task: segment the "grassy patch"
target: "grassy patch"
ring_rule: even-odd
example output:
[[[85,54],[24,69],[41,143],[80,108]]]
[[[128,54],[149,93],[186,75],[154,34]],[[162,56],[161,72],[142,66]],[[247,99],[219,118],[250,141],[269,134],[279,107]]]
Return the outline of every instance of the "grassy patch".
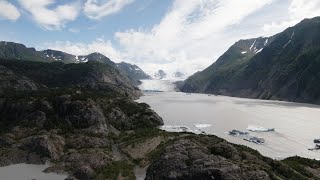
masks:
[[[132,164],[130,164],[126,161],[120,161],[116,162],[113,162],[113,163],[102,168],[98,171],[96,179],[100,180],[111,179],[117,180],[119,176],[134,180],[135,178],[134,171],[133,173],[134,165]]]

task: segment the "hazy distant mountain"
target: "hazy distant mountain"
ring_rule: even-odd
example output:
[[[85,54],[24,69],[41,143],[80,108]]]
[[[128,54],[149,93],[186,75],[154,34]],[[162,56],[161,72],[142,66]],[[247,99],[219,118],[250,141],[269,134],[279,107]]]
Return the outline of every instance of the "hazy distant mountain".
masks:
[[[187,75],[181,72],[178,71],[174,73],[173,72],[172,77],[177,78],[183,78]]]
[[[167,77],[167,74],[162,70],[158,70],[155,74],[154,72],[154,77],[157,79],[163,79]]]
[[[117,63],[117,67],[130,78],[133,80],[137,82],[137,84],[140,84],[140,81],[138,80],[150,79],[152,78],[148,75],[140,68],[136,65],[128,64],[130,63],[120,62],[122,63]]]
[[[191,92],[211,93],[243,97],[267,99],[276,99],[301,102],[320,103],[320,16],[312,19],[306,19],[295,26],[287,29],[283,32],[269,38],[260,38],[238,41],[213,64],[202,72],[199,72],[188,78],[181,87],[181,91]]]

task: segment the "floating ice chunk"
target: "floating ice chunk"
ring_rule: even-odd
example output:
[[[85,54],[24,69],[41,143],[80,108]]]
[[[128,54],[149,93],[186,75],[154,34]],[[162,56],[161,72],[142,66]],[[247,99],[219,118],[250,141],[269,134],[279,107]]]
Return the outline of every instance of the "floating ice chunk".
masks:
[[[167,125],[163,125],[165,126],[161,126],[160,129],[165,131],[174,132],[189,132],[193,131],[188,127],[184,126],[177,126]]]
[[[249,125],[247,129],[248,131],[257,132],[266,132],[275,131],[275,129],[273,128],[266,128],[258,126],[254,126],[250,125],[250,127]]]
[[[199,129],[206,128],[211,126],[213,125],[207,124],[194,124],[195,127]]]

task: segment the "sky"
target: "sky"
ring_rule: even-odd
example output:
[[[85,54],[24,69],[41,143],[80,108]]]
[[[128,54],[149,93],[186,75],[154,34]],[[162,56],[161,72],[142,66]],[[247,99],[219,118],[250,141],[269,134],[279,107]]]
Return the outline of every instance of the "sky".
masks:
[[[136,64],[150,75],[161,68],[169,74],[178,71],[190,75],[207,67],[213,63],[233,44],[238,40],[273,35],[282,31],[306,18],[320,16],[320,0],[0,0],[0,41],[11,41],[24,44],[28,47],[34,47],[38,50],[51,49],[59,50],[76,55],[84,55],[95,52],[100,52],[115,62],[123,61]]]

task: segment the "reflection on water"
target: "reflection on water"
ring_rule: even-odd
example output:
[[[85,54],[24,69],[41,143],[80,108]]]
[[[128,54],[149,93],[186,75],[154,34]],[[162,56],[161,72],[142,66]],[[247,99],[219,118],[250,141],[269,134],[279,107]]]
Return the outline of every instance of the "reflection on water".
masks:
[[[181,126],[192,132],[205,132],[209,134],[214,134],[231,142],[246,145],[259,151],[264,155],[274,158],[282,158],[297,155],[310,158],[320,159],[320,151],[309,151],[308,148],[314,147],[313,139],[320,138],[320,106],[305,104],[284,102],[237,98],[221,96],[210,96],[202,94],[196,94],[188,95],[184,93],[172,92],[160,92],[156,93],[147,93],[137,101],[148,103],[163,119],[166,126],[162,128],[170,131],[170,126],[176,128]],[[253,136],[264,138],[266,141],[264,145],[259,145],[245,141],[241,138],[228,135],[229,131],[234,129],[244,131],[253,127],[258,127],[260,130],[249,133]],[[275,128],[275,131],[265,132],[261,132],[262,128]]]

